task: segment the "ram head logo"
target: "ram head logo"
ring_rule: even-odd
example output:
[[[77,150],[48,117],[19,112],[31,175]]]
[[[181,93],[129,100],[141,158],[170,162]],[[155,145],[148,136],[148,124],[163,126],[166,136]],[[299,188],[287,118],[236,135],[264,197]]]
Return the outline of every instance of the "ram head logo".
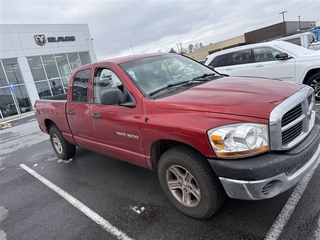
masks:
[[[41,46],[45,45],[46,41],[45,35],[41,34],[43,35],[34,35],[35,42],[39,45]]]

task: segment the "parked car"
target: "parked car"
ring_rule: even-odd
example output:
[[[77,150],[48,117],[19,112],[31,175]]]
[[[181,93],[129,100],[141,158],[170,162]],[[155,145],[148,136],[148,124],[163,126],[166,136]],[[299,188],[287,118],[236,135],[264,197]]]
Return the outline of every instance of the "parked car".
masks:
[[[319,101],[320,97],[320,51],[309,50],[309,49],[290,43],[282,41],[273,41],[247,45],[228,49],[213,53],[207,57],[205,65],[210,66],[220,73],[232,76],[251,76],[273,78],[305,84],[314,88],[316,97]]]
[[[76,157],[76,145],[138,166],[157,171],[160,184],[165,194],[173,205],[184,214],[197,218],[207,218],[214,214],[222,205],[227,195],[232,198],[248,200],[255,200],[271,198],[289,189],[299,182],[313,168],[320,156],[320,119],[313,110],[315,103],[313,88],[304,85],[260,78],[223,76],[196,61],[177,54],[159,54],[126,57],[88,64],[75,69],[70,79],[66,100],[36,100],[35,105],[36,116],[41,130],[50,135],[51,144],[58,157],[65,160]]]

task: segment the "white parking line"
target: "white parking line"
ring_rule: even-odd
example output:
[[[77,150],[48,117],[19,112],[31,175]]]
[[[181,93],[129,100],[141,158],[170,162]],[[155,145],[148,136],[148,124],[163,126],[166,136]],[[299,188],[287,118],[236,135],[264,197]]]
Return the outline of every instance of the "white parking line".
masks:
[[[75,198],[42,176],[24,164],[20,164],[20,168],[21,167],[26,171],[36,178],[48,187],[54,191],[84,214],[99,225],[106,230],[111,234],[122,240],[130,240],[131,238],[129,237],[124,233],[112,225],[106,220]]]
[[[317,162],[313,168],[311,170],[298,184],[285,205],[270,229],[267,234],[264,240],[277,240],[280,236],[281,233],[289,219],[290,219],[291,215],[299,201],[304,192],[308,185],[315,171],[320,163],[320,157]]]

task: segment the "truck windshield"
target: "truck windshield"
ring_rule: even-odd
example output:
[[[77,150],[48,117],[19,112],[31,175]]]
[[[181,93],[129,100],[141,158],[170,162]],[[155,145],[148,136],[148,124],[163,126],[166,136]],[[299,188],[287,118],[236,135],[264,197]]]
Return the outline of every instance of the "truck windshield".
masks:
[[[200,83],[211,80],[220,74],[196,61],[177,54],[167,54],[140,59],[121,64],[120,65],[123,69],[138,87],[144,95],[150,97],[167,89],[176,89],[180,86],[185,86],[187,82],[189,86]]]

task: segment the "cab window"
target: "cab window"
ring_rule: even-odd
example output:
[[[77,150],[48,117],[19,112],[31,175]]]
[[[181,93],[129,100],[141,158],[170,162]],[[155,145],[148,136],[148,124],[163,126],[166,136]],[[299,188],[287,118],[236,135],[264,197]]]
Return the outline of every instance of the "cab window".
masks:
[[[276,60],[276,58],[275,56],[281,52],[278,51],[272,48],[268,48],[264,47],[262,48],[255,48],[253,49],[253,53],[255,61],[256,62],[261,62],[272,61]]]
[[[250,52],[249,50],[241,50],[243,51],[239,51],[231,53],[231,65],[235,65],[242,64],[251,63]]]
[[[101,103],[100,95],[103,90],[113,88],[117,88],[123,91],[123,85],[121,81],[113,71],[109,69],[105,68],[99,68],[95,70],[94,80],[93,93],[94,103]]]
[[[225,54],[218,56],[213,59],[209,65],[210,66],[215,67],[219,67],[226,66],[230,65],[230,61],[228,61],[228,54]]]
[[[72,101],[77,102],[88,102],[88,85],[90,73],[90,69],[84,69],[86,70],[82,70],[76,73],[72,87]]]

